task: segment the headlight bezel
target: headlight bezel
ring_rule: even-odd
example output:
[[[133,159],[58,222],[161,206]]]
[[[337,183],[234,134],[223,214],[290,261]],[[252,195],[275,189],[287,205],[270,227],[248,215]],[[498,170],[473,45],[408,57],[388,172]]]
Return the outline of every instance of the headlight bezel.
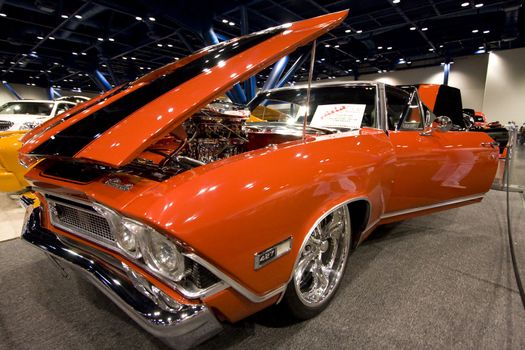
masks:
[[[117,248],[125,256],[131,260],[147,266],[151,271],[160,276],[175,282],[178,282],[185,277],[185,259],[182,251],[182,247],[167,236],[159,232],[153,228],[143,223],[124,216],[98,203],[94,203],[93,208],[106,219],[114,236]],[[152,248],[155,243],[161,243],[166,245],[170,248],[173,255],[170,259],[174,259],[176,263],[174,267],[170,269],[166,266],[164,266],[158,254],[158,250]],[[124,239],[125,229],[134,237],[134,249],[130,249],[130,246],[126,246]],[[135,231],[130,230],[132,226]]]

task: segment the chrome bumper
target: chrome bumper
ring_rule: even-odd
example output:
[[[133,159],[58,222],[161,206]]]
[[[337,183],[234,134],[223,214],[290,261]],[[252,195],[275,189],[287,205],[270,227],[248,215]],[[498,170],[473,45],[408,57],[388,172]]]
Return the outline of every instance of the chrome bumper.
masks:
[[[159,307],[149,298],[136,289],[125,273],[106,263],[99,257],[59,239],[56,234],[40,226],[41,208],[35,208],[29,216],[22,232],[22,239],[39,248],[52,257],[83,273],[89,280],[143,328],[147,331],[161,340],[174,349],[186,349],[198,344],[220,332],[222,327],[211,311],[203,304],[180,304],[180,308],[174,312],[168,312]]]

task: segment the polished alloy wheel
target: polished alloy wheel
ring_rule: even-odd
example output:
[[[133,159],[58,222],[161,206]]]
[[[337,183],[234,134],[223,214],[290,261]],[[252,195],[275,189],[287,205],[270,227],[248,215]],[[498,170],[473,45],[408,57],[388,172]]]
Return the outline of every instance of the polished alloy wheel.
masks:
[[[294,273],[293,281],[297,295],[303,304],[310,307],[316,307],[321,305],[328,301],[337,288],[342,276],[346,263],[350,248],[351,231],[349,210],[346,206],[341,206],[330,213],[316,226],[300,252],[300,257]]]

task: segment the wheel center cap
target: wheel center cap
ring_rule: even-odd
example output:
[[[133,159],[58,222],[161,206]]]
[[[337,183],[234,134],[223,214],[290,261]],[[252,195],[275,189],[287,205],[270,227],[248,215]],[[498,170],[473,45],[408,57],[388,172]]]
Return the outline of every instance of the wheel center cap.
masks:
[[[327,240],[323,241],[322,241],[320,245],[320,251],[323,253],[327,251],[329,246],[329,244]]]

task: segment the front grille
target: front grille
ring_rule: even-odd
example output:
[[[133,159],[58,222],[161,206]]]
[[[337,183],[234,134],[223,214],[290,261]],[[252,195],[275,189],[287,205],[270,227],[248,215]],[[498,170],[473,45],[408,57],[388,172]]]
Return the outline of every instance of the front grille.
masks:
[[[107,220],[99,214],[90,206],[66,200],[59,199],[57,200],[47,197],[48,202],[50,209],[50,215],[52,224],[57,227],[95,241],[104,245],[113,247],[117,244]]]
[[[8,121],[1,121],[0,119],[0,131],[5,131],[11,128],[14,124],[14,122]]]
[[[220,281],[216,276],[207,269],[201,265],[194,261],[188,258],[187,257],[185,261],[186,265],[189,279],[197,288],[202,289],[207,288]]]

